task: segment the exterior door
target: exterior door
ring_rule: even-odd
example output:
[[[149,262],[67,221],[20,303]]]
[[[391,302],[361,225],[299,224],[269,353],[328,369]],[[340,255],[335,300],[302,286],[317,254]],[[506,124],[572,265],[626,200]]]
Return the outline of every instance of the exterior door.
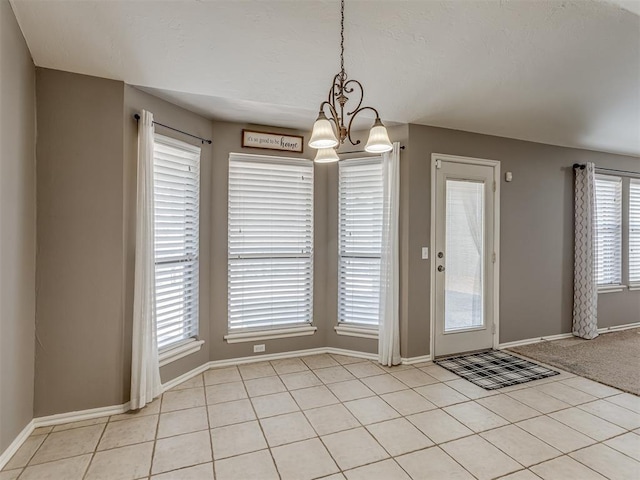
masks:
[[[441,356],[493,348],[497,317],[495,310],[494,288],[496,257],[495,225],[496,219],[496,190],[500,163],[487,161],[485,165],[480,161],[455,157],[450,160],[435,159],[435,257],[432,264],[435,269],[435,356]]]

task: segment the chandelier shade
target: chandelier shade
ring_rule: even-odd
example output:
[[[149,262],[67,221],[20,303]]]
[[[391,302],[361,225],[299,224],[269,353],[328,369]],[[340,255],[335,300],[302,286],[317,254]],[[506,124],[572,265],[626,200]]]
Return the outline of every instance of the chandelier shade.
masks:
[[[393,149],[392,143],[390,141],[387,130],[378,117],[371,129],[367,143],[364,150],[369,153],[382,153],[390,151]]]
[[[346,142],[347,138],[353,146],[360,144],[360,140],[353,140],[351,128],[355,117],[364,110],[371,110],[375,115],[375,122],[369,133],[369,137],[364,151],[371,153],[381,153],[389,151],[393,148],[386,129],[382,123],[378,112],[375,108],[368,106],[362,106],[364,95],[364,86],[357,80],[348,78],[344,66],[344,0],[341,0],[341,50],[340,55],[341,69],[334,77],[329,91],[328,98],[320,104],[319,114],[313,127],[312,133],[309,143],[309,147],[317,149],[325,149],[338,147]],[[351,96],[354,101],[355,107],[345,107]],[[330,155],[326,151],[323,155]]]
[[[338,146],[339,142],[335,134],[332,126],[325,114],[321,111],[314,125],[311,138],[309,142],[309,146],[316,149],[323,149],[332,148]]]
[[[339,161],[338,154],[334,148],[321,148],[317,150],[316,158],[315,156],[314,161],[316,163],[331,163]]]

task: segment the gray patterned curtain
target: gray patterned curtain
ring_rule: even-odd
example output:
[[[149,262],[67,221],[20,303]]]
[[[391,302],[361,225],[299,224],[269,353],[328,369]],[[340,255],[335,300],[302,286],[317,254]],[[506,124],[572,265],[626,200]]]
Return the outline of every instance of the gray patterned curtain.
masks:
[[[593,163],[587,163],[584,168],[574,168],[575,174],[575,186],[574,219],[575,225],[574,280],[573,334],[584,339],[592,339],[598,336],[597,319],[597,299],[596,254],[595,250],[596,240],[595,167]]]

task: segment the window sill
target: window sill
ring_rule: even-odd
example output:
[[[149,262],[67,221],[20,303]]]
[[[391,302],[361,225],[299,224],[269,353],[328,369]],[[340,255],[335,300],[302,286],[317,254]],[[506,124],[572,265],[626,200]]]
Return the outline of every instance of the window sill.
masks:
[[[374,339],[378,339],[378,328],[371,328],[358,326],[339,324],[341,325],[336,326],[335,330],[338,335],[350,336],[363,338]]]
[[[316,331],[317,327],[309,325],[304,326],[282,328],[267,330],[262,330],[234,333],[230,333],[223,337],[229,343],[234,343],[249,342],[301,336],[313,335]]]
[[[163,351],[159,352],[159,366],[162,367],[179,359],[197,352],[201,349],[203,344],[205,343],[204,340],[198,340],[194,338],[186,341],[175,346],[170,347]]]
[[[631,284],[628,286],[628,290],[631,291],[640,291],[640,284]]]
[[[628,288],[627,287],[626,285],[605,285],[603,286],[599,286],[598,288],[598,292],[599,294],[604,293],[612,293],[621,292]]]

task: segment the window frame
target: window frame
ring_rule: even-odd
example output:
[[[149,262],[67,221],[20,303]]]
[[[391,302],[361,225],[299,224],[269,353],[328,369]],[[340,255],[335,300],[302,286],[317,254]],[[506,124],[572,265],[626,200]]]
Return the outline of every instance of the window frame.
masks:
[[[158,347],[159,365],[163,366],[185,356],[199,351],[205,342],[199,336],[200,306],[200,200],[201,179],[200,174],[202,153],[200,147],[164,135],[154,134],[154,266],[156,282],[154,286],[154,307],[156,312],[158,311],[158,300],[157,296],[158,284],[158,266],[177,265],[191,263],[191,276],[189,281],[192,285],[192,294],[196,298],[189,301],[191,309],[195,303],[195,312],[190,315],[188,319],[183,319],[183,324],[188,321],[189,325],[186,335],[170,343]],[[156,151],[157,143],[167,148],[181,151],[187,156],[191,156],[197,167],[195,182],[190,186],[195,193],[193,197],[196,201],[195,208],[191,208],[191,212],[195,214],[198,222],[189,224],[195,233],[195,253],[186,254],[171,260],[159,260],[156,247],[158,239],[156,218],[158,197],[157,170],[159,166],[157,162]],[[156,341],[158,341],[158,327],[156,323]],[[156,322],[158,322],[158,317],[156,313]],[[180,282],[181,285],[187,282]]]
[[[623,283],[624,277],[624,262],[623,258],[624,232],[624,210],[623,179],[621,176],[602,173],[596,171],[595,178],[596,215],[594,228],[596,239],[595,251],[596,259],[596,276],[599,293],[616,292],[622,291],[627,286]],[[602,283],[600,283],[598,268],[599,240],[599,232],[605,229],[599,225],[598,214],[598,182],[616,183],[615,200],[619,222],[614,227],[617,231],[618,243],[610,248],[615,248],[615,253],[617,257],[616,261],[618,269],[616,273],[616,277]]]
[[[627,223],[628,227],[628,235],[627,240],[628,244],[627,255],[628,255],[627,268],[628,286],[630,290],[640,290],[640,266],[636,277],[632,277],[632,261],[640,263],[640,174],[638,177],[629,177],[628,188],[628,219]],[[638,249],[637,252],[633,250],[634,247]],[[637,246],[633,244],[637,242]]]
[[[380,186],[379,193],[381,197],[379,208],[380,228],[382,229],[384,202],[384,188],[382,172],[383,164],[383,159],[381,155],[376,156],[352,158],[341,161],[338,166],[338,238],[337,267],[338,280],[337,295],[337,325],[333,328],[340,335],[377,339],[379,330],[379,315],[375,325],[364,322],[355,322],[343,319],[343,303],[350,301],[342,296],[346,293],[342,287],[343,277],[343,259],[368,260],[374,258],[378,258],[378,270],[381,264],[381,248],[377,256],[370,255],[350,254],[343,253],[343,212],[346,207],[343,203],[343,190],[346,186],[342,179],[344,168],[370,165],[380,170]],[[380,290],[378,285],[377,298],[380,302]],[[379,242],[382,243],[382,231],[381,229]]]
[[[256,155],[241,153],[229,153],[227,234],[228,238],[227,255],[227,334],[223,337],[229,343],[247,342],[297,336],[312,335],[318,329],[313,324],[314,318],[313,314],[314,292],[313,284],[314,278],[314,225],[315,221],[314,202],[314,163],[310,160],[297,157],[284,157],[265,155]],[[308,203],[309,213],[305,220],[311,224],[303,226],[303,237],[309,239],[309,251],[295,254],[266,252],[245,253],[241,255],[231,253],[233,246],[231,209],[237,207],[242,204],[233,205],[232,195],[238,196],[242,192],[236,192],[230,180],[234,161],[239,166],[242,162],[269,165],[274,165],[274,171],[288,166],[300,168],[304,167],[310,177],[306,183],[307,192],[302,192],[303,196]],[[232,326],[232,314],[231,309],[232,295],[230,277],[234,261],[252,259],[260,260],[279,260],[304,259],[308,262],[306,267],[308,271],[306,295],[309,303],[304,305],[306,320],[298,322],[288,322],[257,326]],[[275,193],[282,193],[281,186]],[[292,220],[301,220],[293,217]],[[268,213],[264,218],[268,218]]]

